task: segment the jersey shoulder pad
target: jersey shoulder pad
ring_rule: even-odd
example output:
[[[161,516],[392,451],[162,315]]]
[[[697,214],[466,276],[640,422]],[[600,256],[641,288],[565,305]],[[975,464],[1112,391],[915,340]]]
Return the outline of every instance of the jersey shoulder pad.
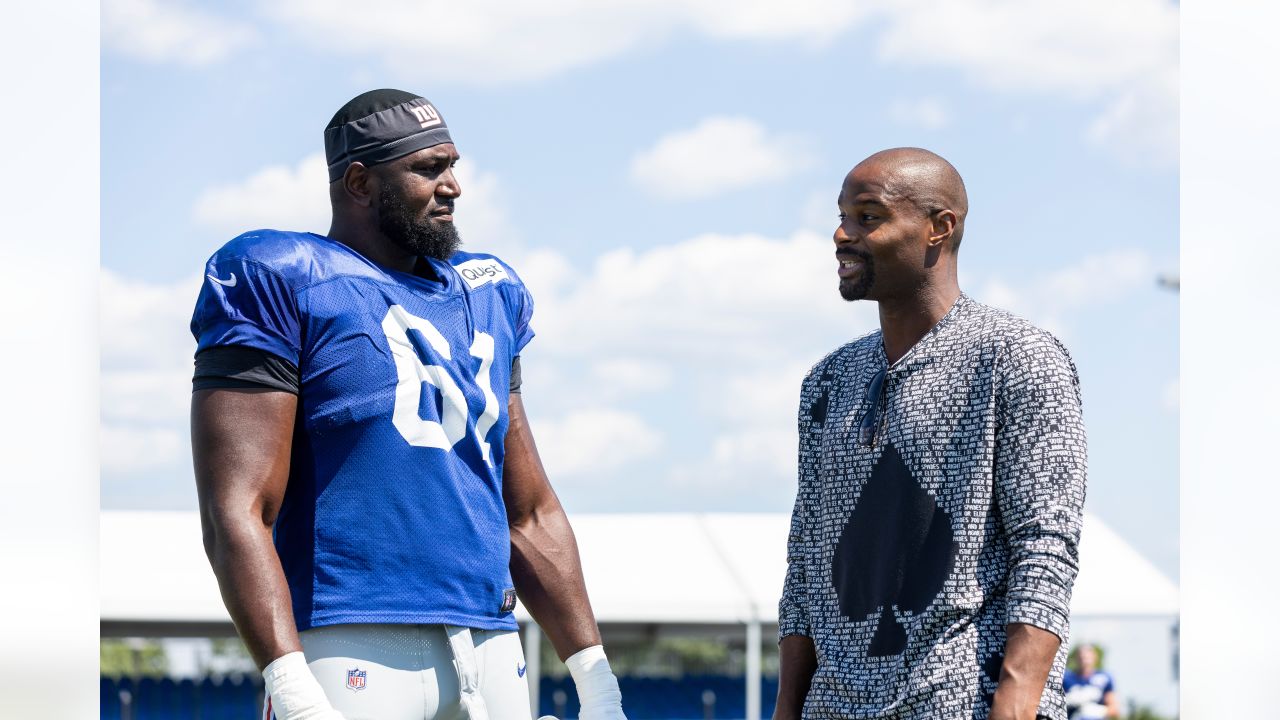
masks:
[[[314,236],[268,230],[260,230],[243,234],[227,243],[211,256],[205,267],[206,280],[197,299],[190,328],[198,343],[197,351],[219,346],[246,346],[266,351],[297,365],[301,348],[301,323],[296,291],[310,281],[310,269],[314,264]]]
[[[247,232],[229,241],[210,258],[208,265],[210,270],[241,267],[248,273],[264,270],[276,275],[290,286],[299,289],[336,275],[363,272],[368,272],[369,264],[360,260],[354,253],[334,241],[319,235],[264,229]]]

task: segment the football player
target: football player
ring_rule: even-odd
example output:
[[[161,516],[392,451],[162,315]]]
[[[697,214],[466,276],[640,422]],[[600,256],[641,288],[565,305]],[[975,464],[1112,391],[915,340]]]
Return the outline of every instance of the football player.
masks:
[[[586,591],[573,532],[543,470],[521,401],[519,353],[531,339],[532,298],[514,269],[492,255],[462,252],[453,217],[461,190],[453,169],[460,157],[439,110],[421,96],[386,88],[362,94],[341,107],[324,132],[333,220],[328,234],[254,230],[232,240],[211,256],[190,327],[198,342],[192,404],[193,454],[206,551],[239,634],[264,674],[267,696],[264,717],[282,720],[481,718],[530,718],[524,660],[513,613],[518,595],[571,670],[586,719],[623,719],[618,682],[609,667]]]

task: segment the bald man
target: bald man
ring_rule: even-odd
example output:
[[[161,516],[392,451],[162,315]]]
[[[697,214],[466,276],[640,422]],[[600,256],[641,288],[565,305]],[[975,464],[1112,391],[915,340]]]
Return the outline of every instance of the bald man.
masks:
[[[816,364],[803,382],[799,410],[799,484],[788,543],[788,570],[779,610],[781,663],[776,718],[1065,720],[1062,686],[1070,595],[1077,569],[1077,548],[1085,489],[1086,455],[1077,373],[1065,348],[1054,336],[1006,312],[977,303],[958,288],[957,260],[969,204],[963,182],[953,165],[926,149],[900,148],[874,154],[848,172],[838,198],[840,224],[834,234],[839,291],[844,300],[877,302],[880,328],[839,348]]]

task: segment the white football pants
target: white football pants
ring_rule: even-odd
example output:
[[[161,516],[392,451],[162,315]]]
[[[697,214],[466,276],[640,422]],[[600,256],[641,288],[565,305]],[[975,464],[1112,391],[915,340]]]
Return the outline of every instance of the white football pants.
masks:
[[[531,718],[525,660],[517,631],[487,631],[440,625],[349,624],[320,627],[299,633],[308,664],[334,708],[348,720],[518,720]],[[263,716],[267,720],[276,720],[268,696]]]

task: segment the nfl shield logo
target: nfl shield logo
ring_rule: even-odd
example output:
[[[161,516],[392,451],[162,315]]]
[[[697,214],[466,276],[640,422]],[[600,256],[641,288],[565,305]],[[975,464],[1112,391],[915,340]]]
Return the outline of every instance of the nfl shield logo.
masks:
[[[366,671],[355,668],[347,671],[347,688],[353,691],[359,691],[365,689],[366,685]]]

